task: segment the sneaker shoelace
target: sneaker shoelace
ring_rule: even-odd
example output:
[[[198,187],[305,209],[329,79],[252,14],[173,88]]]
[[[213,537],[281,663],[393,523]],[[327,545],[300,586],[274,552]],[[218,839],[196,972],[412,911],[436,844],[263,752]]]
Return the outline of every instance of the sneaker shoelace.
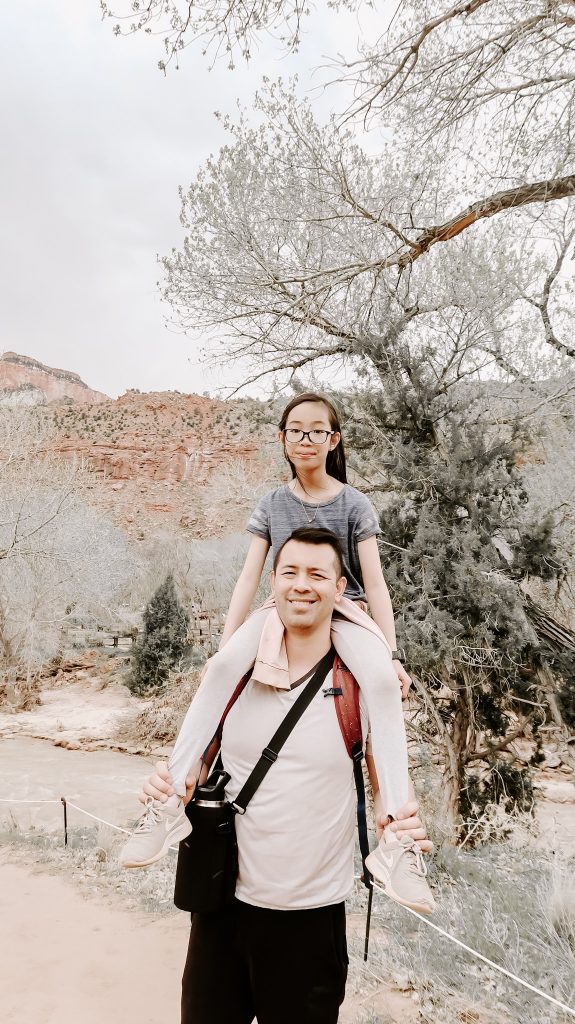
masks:
[[[139,834],[150,831],[155,824],[157,824],[160,819],[160,805],[151,797],[147,802],[146,809],[135,827],[134,832]]]
[[[408,865],[409,871],[421,877],[425,877],[427,874],[427,867],[422,852],[414,839],[411,844],[404,847],[404,853],[413,853],[413,858],[410,857]]]

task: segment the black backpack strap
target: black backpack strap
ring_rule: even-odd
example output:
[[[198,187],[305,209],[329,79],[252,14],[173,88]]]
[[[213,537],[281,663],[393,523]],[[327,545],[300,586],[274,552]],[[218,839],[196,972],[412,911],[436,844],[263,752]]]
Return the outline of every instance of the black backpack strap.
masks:
[[[369,891],[368,900],[363,959],[367,962],[368,954],[373,894],[373,879],[371,874],[368,870],[365,862],[369,852],[369,843],[366,812],[366,801],[365,788],[362,764],[364,757],[362,742],[358,741],[354,746],[352,754],[354,778],[357,795],[357,814],[358,836],[362,866],[362,881]]]
[[[357,815],[358,837],[362,863],[364,885],[371,889],[371,876],[365,865],[366,856],[370,853],[366,813],[366,800],[364,778],[362,765],[364,754],[361,744],[357,744],[352,754],[354,778],[357,795]]]
[[[327,654],[323,657],[313,675],[285,717],[264,751],[238,795],[231,805],[238,813],[243,814],[248,804],[261,784],[295,726],[319,690],[333,664],[334,656],[334,650],[332,646]]]

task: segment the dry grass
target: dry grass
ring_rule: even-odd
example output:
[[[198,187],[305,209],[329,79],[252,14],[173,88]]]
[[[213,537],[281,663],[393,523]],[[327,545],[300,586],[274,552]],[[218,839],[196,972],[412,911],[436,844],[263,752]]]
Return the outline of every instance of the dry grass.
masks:
[[[500,965],[568,1005],[573,1005],[575,994],[575,891],[573,883],[573,862],[557,857],[551,861],[547,853],[511,842],[490,844],[473,851],[458,851],[445,846],[437,855],[430,875],[440,903],[432,921]],[[375,899],[375,940],[368,967],[381,977],[405,987],[411,986],[419,995],[419,1022],[450,1024],[519,1021],[523,1024],[558,1024],[566,1019],[562,1012],[470,956],[381,895]],[[355,970],[361,978],[360,941],[356,941],[354,949]]]
[[[37,671],[0,668],[2,675],[0,679],[0,708],[5,712],[13,712],[30,711],[40,704],[41,680],[41,673]]]
[[[137,907],[154,913],[173,912],[173,885],[176,854],[170,853],[151,870],[141,871],[127,871],[118,865],[117,858],[126,836],[104,825],[86,826],[69,830],[68,847],[64,846],[63,833],[31,828],[25,831],[20,827],[17,811],[12,810],[0,816],[0,844],[10,849],[10,858],[29,862],[32,856],[35,865],[40,864],[63,873],[85,890],[106,894],[130,907]]]
[[[142,707],[132,718],[122,723],[114,737],[117,742],[128,745],[138,745],[143,752],[149,752],[158,747],[173,744],[186,712],[199,685],[199,671],[192,671],[187,673],[177,673],[172,675],[167,687],[144,702]]]

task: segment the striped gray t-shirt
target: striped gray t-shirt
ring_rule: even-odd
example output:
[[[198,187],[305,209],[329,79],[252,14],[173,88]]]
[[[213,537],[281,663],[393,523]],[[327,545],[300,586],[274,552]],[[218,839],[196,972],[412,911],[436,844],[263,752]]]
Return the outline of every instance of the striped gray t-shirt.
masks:
[[[339,538],[342,546],[344,570],[347,581],[345,596],[353,600],[366,600],[357,548],[358,543],[381,533],[376,512],[368,498],[351,485],[345,484],[339,494],[328,501],[317,504],[302,502],[295,496],[287,485],[283,485],[267,493],[260,501],[251,515],[246,527],[247,531],[268,540],[274,554],[297,528],[311,525],[332,530]]]

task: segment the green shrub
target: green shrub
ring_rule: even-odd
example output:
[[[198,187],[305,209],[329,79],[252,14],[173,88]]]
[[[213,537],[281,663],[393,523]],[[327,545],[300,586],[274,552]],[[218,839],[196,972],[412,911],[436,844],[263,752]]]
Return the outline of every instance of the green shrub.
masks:
[[[151,598],[144,612],[144,631],[142,641],[134,653],[134,667],[129,683],[132,692],[141,694],[160,687],[166,683],[170,671],[180,660],[185,650],[189,618],[178,598],[173,578],[170,573]]]

